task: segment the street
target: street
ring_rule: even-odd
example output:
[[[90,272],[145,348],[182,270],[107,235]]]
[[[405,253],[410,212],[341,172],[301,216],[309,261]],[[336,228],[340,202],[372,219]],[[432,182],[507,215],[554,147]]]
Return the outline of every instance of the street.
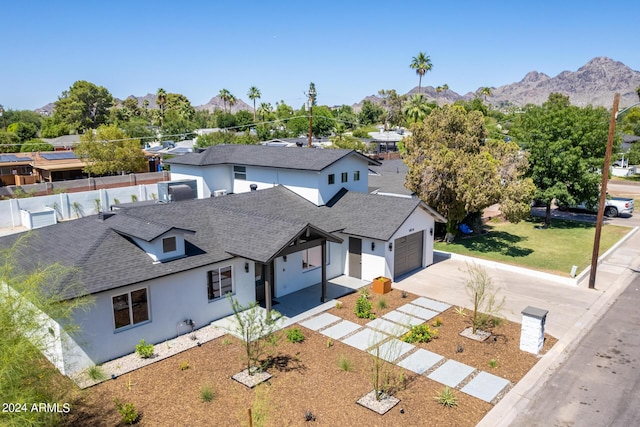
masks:
[[[640,356],[640,336],[637,332],[637,328],[640,323],[640,312],[636,309],[640,301],[640,276],[636,272],[636,276],[606,313],[587,334],[563,366],[556,370],[525,412],[520,414],[511,425],[516,427],[535,426],[627,426],[638,425],[640,418],[640,371],[637,367]]]

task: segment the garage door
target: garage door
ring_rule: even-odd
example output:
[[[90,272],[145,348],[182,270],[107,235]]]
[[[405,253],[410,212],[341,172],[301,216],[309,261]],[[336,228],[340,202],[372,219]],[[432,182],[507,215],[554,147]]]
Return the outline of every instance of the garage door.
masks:
[[[394,280],[400,276],[414,270],[422,267],[423,249],[423,232],[421,231],[395,240],[394,245],[395,254],[394,257]]]

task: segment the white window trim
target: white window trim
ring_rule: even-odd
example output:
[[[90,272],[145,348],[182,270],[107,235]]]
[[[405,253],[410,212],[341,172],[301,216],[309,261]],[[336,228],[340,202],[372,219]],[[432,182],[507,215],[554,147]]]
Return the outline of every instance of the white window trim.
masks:
[[[124,331],[143,325],[147,324],[151,322],[150,295],[148,287],[143,287],[141,288],[133,289],[129,291],[122,293],[116,294],[111,296],[112,310],[111,309],[112,319],[112,324],[114,328],[114,333],[118,333]],[[147,315],[148,319],[144,321],[137,323],[133,323],[133,309],[131,301],[131,294],[142,289],[146,290],[147,302]],[[116,327],[115,312],[113,301],[113,298],[126,294],[128,295],[129,307],[129,316],[130,324],[119,328]]]
[[[330,246],[329,242],[327,242],[326,247],[326,266],[330,265]],[[321,265],[317,265],[319,266],[307,267],[302,266],[302,272],[305,273],[307,272],[316,270],[322,267]],[[302,255],[302,259],[304,263],[304,254],[306,251],[307,255],[307,260],[308,258],[308,253],[309,249],[320,248],[321,251],[322,246],[315,246],[317,247],[307,249],[301,251]]]
[[[247,171],[246,166],[238,165],[234,165],[233,167],[234,179],[241,180],[247,180]],[[237,168],[239,169],[237,171],[236,167]],[[243,169],[245,170],[240,170]]]
[[[233,265],[225,265],[219,267],[208,269],[206,273],[207,274],[206,283],[206,293],[208,302],[212,302],[219,301],[226,298],[226,294],[222,294],[222,290],[220,286],[220,296],[216,298],[209,299],[209,273],[216,270],[218,271],[218,277],[220,277],[220,270],[227,268],[230,268],[231,274],[231,296],[235,295],[235,289],[236,291],[235,282],[235,275]]]

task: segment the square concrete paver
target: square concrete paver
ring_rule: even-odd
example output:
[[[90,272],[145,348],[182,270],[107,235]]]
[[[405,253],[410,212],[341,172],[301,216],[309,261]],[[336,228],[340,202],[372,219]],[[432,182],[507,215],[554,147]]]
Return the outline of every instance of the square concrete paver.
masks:
[[[402,325],[406,325],[412,327],[421,324],[425,322],[424,320],[408,314],[394,310],[381,317],[394,322]]]
[[[443,312],[452,306],[442,302],[437,301],[424,297],[420,297],[415,300],[410,302],[411,304],[418,305],[425,308],[438,312]]]
[[[416,305],[410,304],[406,304],[397,308],[398,311],[401,311],[423,319],[428,320],[438,315],[438,312],[427,309]]]
[[[364,328],[363,330],[358,332],[353,335],[342,341],[346,344],[361,350],[365,350],[369,348],[378,344],[389,337],[389,335],[383,333],[369,328]]]
[[[345,336],[355,331],[361,327],[360,325],[350,321],[344,320],[320,332],[324,335],[334,339],[340,339]]]
[[[300,325],[315,331],[317,331],[320,329],[338,321],[342,319],[341,318],[332,314],[326,312],[319,315],[306,320],[300,323]]]
[[[377,318],[366,324],[366,326],[389,334],[397,337],[403,335],[410,329],[405,326],[399,325],[381,318]]]
[[[415,373],[422,374],[428,370],[437,363],[444,359],[445,357],[421,348],[414,352],[398,363],[398,365]]]
[[[490,403],[503,389],[509,385],[509,381],[503,378],[482,371],[460,390],[463,392]]]
[[[393,362],[402,356],[415,348],[415,346],[411,344],[407,343],[395,338],[394,338],[369,351],[369,353],[380,358],[389,362]]]
[[[428,378],[448,386],[454,388],[476,369],[472,367],[453,360],[449,360],[428,375]]]

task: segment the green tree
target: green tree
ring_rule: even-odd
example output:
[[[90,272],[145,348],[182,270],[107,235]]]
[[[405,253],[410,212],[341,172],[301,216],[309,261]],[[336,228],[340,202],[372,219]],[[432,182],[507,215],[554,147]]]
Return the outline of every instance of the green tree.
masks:
[[[167,93],[163,88],[159,88],[156,93],[156,104],[158,105],[159,111],[159,125],[161,126],[163,125],[165,108],[167,97]]]
[[[0,130],[0,153],[9,153],[20,152],[21,144],[19,139],[16,134],[12,132],[8,132]]]
[[[418,52],[420,53],[415,57],[413,57],[410,66],[410,68],[415,70],[417,75],[419,76],[419,93],[421,93],[421,82],[422,78],[426,73],[432,69],[432,64],[429,56],[422,52]]]
[[[228,89],[221,89],[218,95],[223,102],[223,106],[225,113],[226,111],[226,106],[229,101],[231,96],[232,96]]]
[[[24,142],[28,140],[33,139],[37,137],[37,127],[33,123],[23,122],[14,122],[7,126],[7,131],[15,133],[18,138],[20,142]]]
[[[346,129],[352,130],[357,127],[357,116],[350,105],[342,105],[333,111],[334,116],[337,122],[342,123]]]
[[[174,109],[166,109],[163,126],[161,127],[162,139],[165,140],[184,140],[194,131],[195,125],[187,119],[178,111]]]
[[[640,84],[636,89],[636,92],[639,100],[640,102]]]
[[[378,93],[382,99],[382,104],[387,112],[386,122],[392,126],[403,126],[405,123],[405,117],[403,113],[403,105],[407,99],[407,95],[399,95],[394,89],[388,90],[382,89]]]
[[[60,136],[67,135],[69,134],[70,130],[69,126],[65,123],[61,122],[54,117],[48,117],[43,120],[41,131],[41,138],[56,138]]]
[[[492,91],[490,87],[484,87],[480,89],[479,93],[484,96],[484,100],[486,104],[487,98],[487,96],[491,96],[492,95]]]
[[[30,238],[28,234],[17,238],[14,244],[0,248],[0,379],[0,402],[27,403],[27,411],[13,412],[0,412],[0,424],[12,426],[48,426],[62,424],[62,415],[55,412],[30,411],[32,403],[74,403],[74,385],[45,360],[42,353],[54,345],[50,338],[50,325],[41,313],[45,313],[61,326],[61,331],[73,337],[80,329],[73,319],[74,314],[87,308],[92,301],[87,297],[61,301],[58,296],[67,291],[82,291],[81,287],[74,278],[74,272],[58,264],[39,266],[27,270],[19,260],[25,258],[26,244]]]
[[[140,147],[140,141],[137,139],[129,139],[125,133],[114,125],[101,125],[94,134],[92,131],[81,136],[81,141],[75,151],[78,156],[84,158],[88,165],[83,169],[87,173],[95,175],[112,175],[122,173],[138,172],[143,171],[146,163],[145,158]]]
[[[108,121],[110,108],[114,105],[114,99],[107,89],[89,82],[83,80],[81,81],[76,81],[68,90],[63,92],[59,98],[55,103],[54,118],[59,122],[64,123],[72,129],[83,132],[89,129],[94,129]]]
[[[409,100],[403,107],[403,112],[407,118],[408,123],[416,123],[422,121],[431,111],[426,99],[423,94],[414,94]]]
[[[333,114],[328,107],[323,105],[324,106],[315,106],[313,110],[313,119],[312,126],[313,134],[319,137],[326,136],[330,135],[335,125]],[[307,131],[308,134],[308,128]]]
[[[20,122],[33,124],[38,130],[41,128],[43,120],[42,116],[34,111],[28,110],[14,110],[10,109],[3,112],[3,118],[1,123],[0,121],[0,126],[4,125],[9,126],[10,124]]]
[[[252,117],[252,115],[249,111],[243,110],[239,110],[235,115],[235,126],[237,127],[237,131],[242,132],[247,131],[255,121]]]
[[[248,92],[248,96],[253,102],[253,117],[254,123],[256,120],[256,99],[260,99],[261,97],[261,93],[259,89],[255,86],[251,86]]]
[[[360,113],[358,114],[358,118],[361,125],[369,125],[381,123],[385,114],[384,109],[380,106],[366,99],[363,103]]]
[[[31,152],[44,151],[42,152],[50,151],[54,151],[54,146],[40,139],[31,139],[31,140],[24,142],[20,148],[20,152]]]
[[[530,153],[530,167],[529,174],[536,186],[535,199],[547,205],[545,223],[549,226],[551,215],[551,204],[554,198],[562,204],[572,204],[597,198],[599,193],[600,172],[603,166],[608,132],[609,113],[603,108],[583,107],[571,106],[568,97],[556,93],[550,95],[547,101],[541,106],[528,105],[522,114],[518,114],[511,128],[510,133],[524,149]],[[616,144],[619,140],[617,135]]]
[[[133,138],[137,138],[143,141],[147,141],[155,137],[155,133],[149,128],[147,120],[141,117],[132,117],[129,121],[123,122],[118,124],[118,126],[128,137]]]
[[[453,240],[458,226],[469,213],[477,213],[494,203],[501,203],[501,211],[509,221],[518,222],[530,213],[529,205],[534,189],[531,180],[522,177],[527,169],[527,157],[520,154],[517,144],[500,141],[490,145],[483,144],[486,134],[482,115],[477,112],[467,112],[461,107],[445,105],[441,108],[435,109],[424,120],[412,126],[412,135],[404,139],[405,151],[402,158],[409,167],[405,185],[447,218],[447,241]]]
[[[265,102],[261,103],[258,109],[258,113],[259,113],[261,117],[261,121],[265,122],[264,121],[269,119],[269,115],[270,115],[273,109],[272,105],[269,103]]]
[[[640,107],[635,107],[637,108],[633,108],[622,116],[621,128],[623,133],[633,135],[640,136]]]
[[[182,119],[190,121],[193,117],[196,111],[187,97],[181,94],[171,93],[166,93],[165,111],[173,111]]]

